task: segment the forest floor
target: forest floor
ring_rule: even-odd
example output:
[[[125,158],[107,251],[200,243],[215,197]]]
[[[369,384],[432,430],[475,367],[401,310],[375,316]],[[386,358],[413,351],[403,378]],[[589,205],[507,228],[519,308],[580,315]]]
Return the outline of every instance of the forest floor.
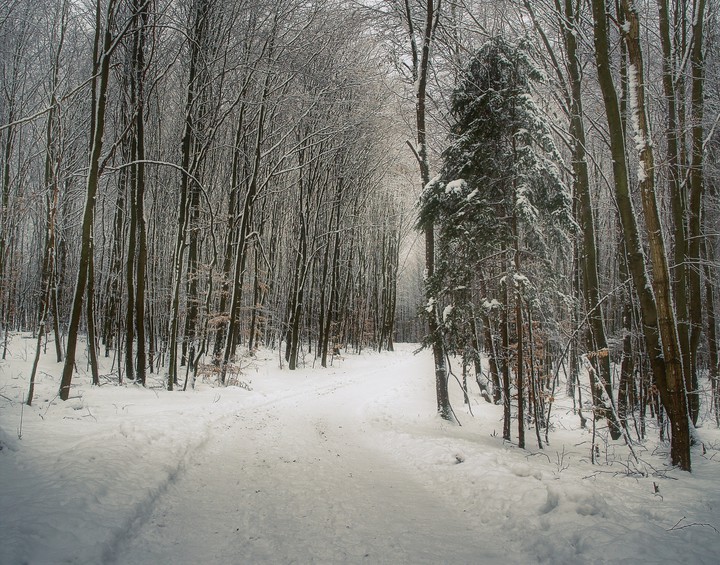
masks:
[[[166,392],[159,379],[149,379],[148,388],[119,384],[109,365],[101,387],[92,387],[86,374],[76,375],[70,401],[57,400],[60,367],[43,358],[34,406],[23,406],[34,341],[15,334],[7,361],[0,362],[0,564],[76,563],[80,564],[431,563],[555,563],[718,563],[720,549],[720,431],[709,421],[698,431],[703,444],[694,448],[692,475],[668,467],[667,446],[654,439],[635,444],[636,461],[622,442],[611,442],[598,430],[599,462],[590,462],[592,431],[581,429],[567,398],[556,399],[548,445],[539,449],[530,428],[527,451],[502,440],[502,407],[486,404],[475,387],[471,392],[472,416],[457,385],[452,383],[455,410],[462,426],[452,425],[436,417],[431,355],[402,344],[395,353],[366,353],[335,358],[331,368],[279,369],[277,353],[263,351],[245,360],[238,387],[217,388],[208,378],[189,392]]]

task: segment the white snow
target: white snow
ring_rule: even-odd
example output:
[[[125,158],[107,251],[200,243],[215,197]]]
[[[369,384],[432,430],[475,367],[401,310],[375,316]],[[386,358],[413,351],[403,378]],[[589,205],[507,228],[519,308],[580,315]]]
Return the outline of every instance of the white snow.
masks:
[[[436,303],[436,299],[432,297],[431,296],[426,304],[425,308],[426,312],[431,313],[435,307]]]
[[[519,287],[526,288],[531,286],[529,279],[524,275],[520,273],[514,273],[513,276],[514,285],[516,288]]]
[[[431,192],[435,185],[441,181],[441,175],[437,175],[434,177],[425,185],[424,190],[426,192]]]
[[[463,179],[455,179],[455,180],[448,182],[445,189],[445,194],[461,194],[465,189],[468,183]]]
[[[621,442],[600,441],[600,464],[590,464],[591,431],[580,429],[567,398],[557,395],[549,446],[542,451],[533,446],[534,430],[529,430],[527,451],[502,440],[502,407],[484,403],[477,389],[471,390],[474,418],[463,405],[460,388],[452,384],[453,403],[462,428],[436,417],[432,355],[428,351],[413,355],[416,346],[400,344],[396,353],[345,354],[326,369],[307,367],[293,372],[278,369],[278,352],[260,352],[239,378],[253,390],[238,387],[219,388],[201,378],[195,391],[169,393],[152,377],[146,390],[135,385],[119,386],[108,365],[101,387],[91,387],[87,374],[76,375],[69,402],[55,399],[61,367],[43,355],[34,406],[23,406],[34,343],[28,336],[13,335],[8,361],[0,362],[0,564],[74,563],[78,564],[377,563],[716,563],[720,549],[720,433],[710,422],[699,431],[707,452],[694,447],[692,475],[667,467],[667,446],[653,439],[635,447],[641,461],[634,462]]]
[[[650,149],[650,143],[640,125],[639,89],[643,88],[642,85],[642,77],[640,76],[639,69],[631,62],[628,66],[628,87],[631,121],[633,129],[635,145],[638,153],[642,155],[642,152]],[[642,157],[638,164],[637,175],[638,183],[641,184],[647,180],[647,174]]]

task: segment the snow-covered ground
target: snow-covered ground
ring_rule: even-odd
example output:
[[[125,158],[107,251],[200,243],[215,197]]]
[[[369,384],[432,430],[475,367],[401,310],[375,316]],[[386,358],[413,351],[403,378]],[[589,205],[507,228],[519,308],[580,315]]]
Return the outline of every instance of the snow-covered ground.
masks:
[[[667,467],[667,448],[653,439],[635,448],[640,461],[634,462],[622,442],[601,443],[600,464],[590,463],[591,432],[583,430],[561,397],[556,404],[549,447],[522,450],[502,440],[502,409],[472,394],[473,417],[463,405],[458,385],[452,385],[460,428],[436,417],[431,355],[401,345],[395,353],[347,355],[328,369],[279,370],[277,352],[262,352],[248,363],[241,378],[252,390],[240,387],[218,388],[200,381],[194,391],[169,393],[152,378],[146,390],[133,385],[117,387],[117,380],[108,375],[103,386],[91,387],[87,376],[76,374],[71,401],[56,399],[60,368],[44,356],[34,406],[24,406],[34,341],[15,334],[8,359],[0,366],[0,564],[78,563],[82,564],[407,563],[720,563],[720,432],[709,422],[699,432],[706,448],[694,447],[692,475]]]

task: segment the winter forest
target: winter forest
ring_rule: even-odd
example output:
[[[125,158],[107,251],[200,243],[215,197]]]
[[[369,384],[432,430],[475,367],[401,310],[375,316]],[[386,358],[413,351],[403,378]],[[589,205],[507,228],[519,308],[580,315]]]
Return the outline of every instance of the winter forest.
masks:
[[[592,434],[591,465],[601,458],[599,445],[617,444],[633,456],[650,440],[665,450],[667,467],[689,472],[720,449],[702,433],[720,428],[720,367],[718,330],[720,233],[720,3],[710,0],[0,0],[0,374],[1,412],[20,404],[74,402],[78,386],[101,385],[111,404],[127,388],[177,394],[201,386],[250,388],[246,368],[263,356],[284,375],[324,371],[359,354],[379,355],[421,343],[432,412],[445,429],[458,425],[460,412],[495,410],[502,442],[537,453],[553,443],[555,415],[561,402],[577,427]],[[7,389],[20,345],[25,349],[20,400]],[[0,451],[13,434],[5,419]]]

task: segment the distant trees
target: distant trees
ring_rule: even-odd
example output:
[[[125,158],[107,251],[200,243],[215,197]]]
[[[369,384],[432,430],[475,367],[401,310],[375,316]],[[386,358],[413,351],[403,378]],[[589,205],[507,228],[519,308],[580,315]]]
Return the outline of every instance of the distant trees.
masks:
[[[96,358],[101,343],[118,376],[144,385],[151,373],[161,373],[167,387],[191,384],[207,353],[224,380],[241,347],[251,350],[261,345],[286,347],[292,369],[315,358],[327,366],[340,348],[392,348],[401,234],[407,234],[409,201],[394,196],[386,202],[385,179],[400,149],[392,148],[385,104],[391,91],[376,74],[380,53],[358,29],[363,19],[339,4],[250,2],[111,0],[81,4],[48,0],[44,11],[23,0],[1,3],[3,94],[0,100],[2,199],[0,230],[0,294],[1,338],[6,344],[16,329],[38,329],[38,342],[55,341],[57,360],[65,353],[60,396],[67,399],[83,343],[95,382],[99,382]],[[94,31],[89,41],[81,29]]]

